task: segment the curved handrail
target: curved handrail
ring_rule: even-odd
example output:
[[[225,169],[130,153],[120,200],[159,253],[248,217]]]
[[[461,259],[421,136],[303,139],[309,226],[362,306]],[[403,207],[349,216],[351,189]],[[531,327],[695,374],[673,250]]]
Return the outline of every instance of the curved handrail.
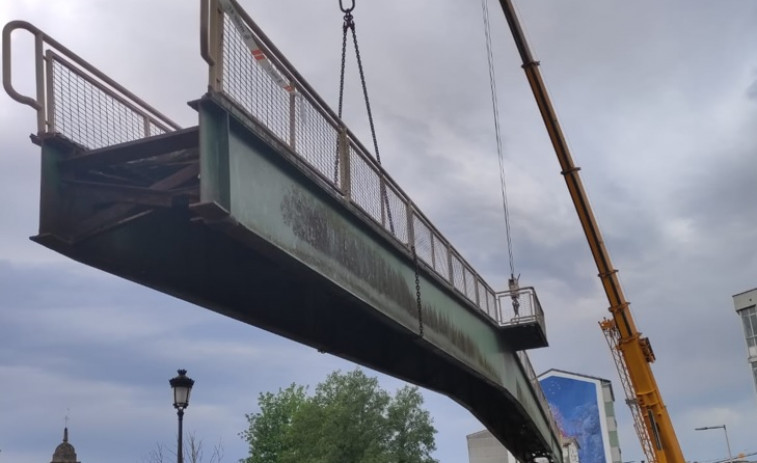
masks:
[[[210,35],[210,11],[211,4],[210,0],[201,0],[200,34],[200,43],[201,55],[206,62],[211,66],[215,64],[215,57],[211,56]]]
[[[35,48],[40,52],[44,38],[44,33],[26,21],[15,20],[10,22],[5,25],[2,31],[2,73],[3,87],[9,96],[20,103],[28,105],[37,110],[42,109],[42,104],[39,100],[39,91],[36,99],[28,96],[23,95],[16,91],[12,84],[11,33],[17,29],[24,29],[35,35]]]
[[[3,87],[10,97],[20,103],[28,105],[37,110],[38,114],[38,132],[45,132],[45,114],[46,106],[44,86],[45,82],[43,49],[45,44],[54,49],[81,68],[106,84],[139,106],[158,118],[168,126],[176,130],[182,128],[163,114],[106,75],[56,40],[29,22],[21,20],[15,20],[4,25],[2,33],[2,73]],[[12,77],[12,66],[11,45],[12,32],[19,29],[26,30],[35,37],[35,65],[37,98],[20,94],[13,86]]]

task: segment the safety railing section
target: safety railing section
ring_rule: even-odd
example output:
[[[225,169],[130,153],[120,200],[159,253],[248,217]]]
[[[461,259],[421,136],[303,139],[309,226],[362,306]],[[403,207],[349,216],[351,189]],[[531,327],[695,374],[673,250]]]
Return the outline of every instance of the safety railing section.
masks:
[[[538,322],[546,332],[545,319],[544,314],[534,288],[532,287],[524,287],[496,293],[497,301],[497,305],[499,310],[498,319],[501,325],[514,325]]]
[[[518,351],[517,354],[531,385],[544,412],[546,418],[555,435],[559,438],[563,435],[561,428],[558,426],[542,388],[535,371],[526,352],[524,351]]]
[[[202,0],[201,29],[201,43],[202,55],[209,65],[209,90],[222,95],[264,127],[310,166],[318,175],[416,256],[439,276],[495,322],[500,322],[495,292],[450,244],[376,161],[370,153],[277,49],[235,0]]]
[[[67,48],[34,26],[24,21],[12,21],[5,25],[2,34],[2,70],[3,87],[10,97],[37,110],[37,134],[60,134],[77,144],[89,149],[94,149],[130,141],[179,129],[179,126]],[[22,95],[14,88],[12,68],[13,31],[25,30],[34,36],[35,96]]]

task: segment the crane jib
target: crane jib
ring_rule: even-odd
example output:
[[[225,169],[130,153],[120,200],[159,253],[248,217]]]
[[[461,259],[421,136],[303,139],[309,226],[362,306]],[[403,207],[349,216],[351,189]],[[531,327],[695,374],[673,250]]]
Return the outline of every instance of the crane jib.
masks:
[[[571,155],[538,69],[538,64],[532,56],[511,0],[499,0],[523,63],[523,67],[562,170],[572,200],[593,255],[609,304],[613,319],[612,323],[602,321],[600,325],[608,337],[629,404],[637,426],[637,433],[649,463],[685,463],[679,443],[650,365],[655,358],[647,338],[640,338],[617,276],[617,271],[613,268],[580,178],[577,167],[573,164]]]

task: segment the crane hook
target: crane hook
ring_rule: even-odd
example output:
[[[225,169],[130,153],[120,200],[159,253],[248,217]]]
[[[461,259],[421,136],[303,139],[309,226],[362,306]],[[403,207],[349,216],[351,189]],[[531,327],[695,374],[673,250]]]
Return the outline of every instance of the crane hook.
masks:
[[[355,7],[355,0],[351,0],[351,5],[349,8],[345,8],[343,2],[343,0],[339,0],[340,8],[343,13],[350,13]]]

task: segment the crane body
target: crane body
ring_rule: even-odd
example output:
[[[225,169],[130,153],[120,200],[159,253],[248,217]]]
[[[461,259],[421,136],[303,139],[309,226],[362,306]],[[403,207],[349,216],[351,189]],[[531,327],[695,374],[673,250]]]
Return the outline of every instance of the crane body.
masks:
[[[598,274],[608,301],[611,318],[603,320],[600,324],[610,344],[633,417],[643,450],[651,463],[685,463],[684,458],[669,415],[658,387],[650,365],[655,359],[648,338],[642,337],[636,326],[615,269],[612,264],[580,177],[579,170],[575,165],[539,71],[539,63],[533,59],[511,0],[499,0],[522,61],[523,67],[562,170],[572,200],[598,270]]]

